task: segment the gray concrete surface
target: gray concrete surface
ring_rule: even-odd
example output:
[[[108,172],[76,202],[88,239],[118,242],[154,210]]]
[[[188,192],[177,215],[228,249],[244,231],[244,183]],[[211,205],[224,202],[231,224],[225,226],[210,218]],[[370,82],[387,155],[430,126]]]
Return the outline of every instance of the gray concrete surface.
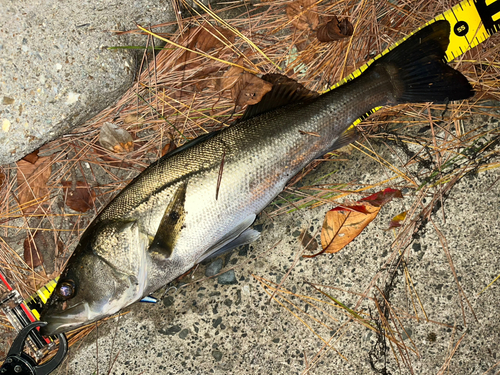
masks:
[[[205,279],[206,266],[200,266],[187,287],[178,290],[170,289],[157,305],[137,304],[131,307],[128,314],[105,323],[71,351],[59,374],[302,374],[324,343],[286,309],[270,299],[253,275],[275,282],[282,281],[301,249],[297,238],[302,227],[314,234],[321,226],[325,212],[332,207],[323,206],[315,209],[306,209],[268,219],[263,216],[258,221],[264,231],[260,240],[225,257],[222,272],[234,269],[237,285],[222,285],[217,278]],[[403,342],[416,351],[408,354],[409,362],[395,361],[391,349],[375,365],[392,374],[437,374],[443,367],[460,337],[464,336],[450,362],[447,374],[497,374],[500,368],[488,369],[499,361],[500,326],[498,316],[500,285],[496,284],[478,297],[479,292],[500,273],[499,171],[493,170],[459,181],[445,202],[445,223],[440,209],[432,217],[445,238],[461,284],[477,318],[464,301],[465,313],[463,317],[457,287],[440,239],[430,222],[422,229],[408,251],[407,265],[414,286],[430,321],[424,321],[422,310],[416,307],[420,320],[408,318],[408,314],[415,315],[404,274],[400,271],[394,279],[391,301],[408,336]],[[383,208],[376,220],[355,240],[338,254],[308,259],[300,258],[283,285],[287,289],[302,295],[321,298],[305,281],[341,288],[328,291],[348,306],[354,307],[359,297],[345,292],[363,293],[377,274],[382,274],[375,284],[383,290],[391,274],[382,268],[392,253],[393,232],[384,230],[393,216],[411,206],[416,194],[408,190],[404,200],[395,200]],[[300,317],[327,341],[338,329],[343,333],[334,335],[333,346],[310,370],[309,374],[373,374],[369,359],[378,337],[373,332],[357,323],[348,323],[346,316],[335,307],[319,304],[326,313],[320,313],[294,297],[293,302],[326,325],[322,326],[300,312]],[[334,170],[339,171],[321,183],[353,181],[368,183],[378,181],[389,172],[372,160],[354,151],[347,162],[328,162],[308,177],[308,183]],[[364,301],[358,308],[376,316],[375,304]],[[397,156],[381,148],[382,155],[392,162],[398,163]],[[209,273],[220,267],[220,263],[209,266]],[[498,121],[491,124],[498,129]],[[373,290],[369,296],[378,296]]]
[[[136,68],[136,52],[120,50],[107,50],[109,46],[145,45],[145,36],[116,36],[110,31],[134,29],[136,23],[148,26],[175,20],[170,0],[116,1],[71,0],[62,2],[54,0],[37,0],[28,2],[8,0],[0,0],[0,165],[15,161],[49,141],[79,125],[111,104],[129,88],[135,76]]]

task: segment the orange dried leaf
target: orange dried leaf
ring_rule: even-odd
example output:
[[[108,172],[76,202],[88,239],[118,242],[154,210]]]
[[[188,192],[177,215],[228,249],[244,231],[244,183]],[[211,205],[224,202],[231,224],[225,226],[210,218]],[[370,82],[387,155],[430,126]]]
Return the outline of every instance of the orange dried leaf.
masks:
[[[343,248],[361,233],[364,228],[375,218],[380,210],[380,207],[376,207],[368,204],[363,207],[366,213],[361,212],[358,210],[351,210],[344,208],[340,208],[329,211],[326,215],[324,221],[321,234],[322,252],[331,253],[335,253],[339,251]]]
[[[231,91],[231,95],[236,104],[240,106],[251,105],[257,104],[261,100],[264,95],[272,89],[272,84],[263,80],[252,74],[244,71],[240,79],[233,87]]]
[[[81,181],[77,181],[75,190],[72,190],[72,181],[62,181],[65,199],[65,203],[67,206],[75,211],[82,212],[82,213],[86,212],[93,207],[96,195],[94,190],[85,182]]]
[[[318,27],[319,21],[319,17],[317,11],[316,0],[297,0],[288,4],[286,8],[286,13],[288,18],[291,22],[294,27],[300,30],[314,30]]]
[[[125,130],[121,128],[116,125],[109,122],[105,122],[101,128],[101,131],[99,137],[99,142],[101,146],[111,151],[116,153],[129,152],[133,151],[134,147],[133,139],[131,135]]]
[[[381,207],[396,197],[402,198],[401,191],[394,189],[388,188],[384,190],[371,195],[358,201],[357,205],[341,207],[337,207],[327,213],[324,220],[321,235],[321,241],[323,250],[319,253],[314,255],[304,257],[313,257],[323,253],[335,253],[339,251],[343,248],[361,233],[364,228],[376,217]]]
[[[42,198],[48,194],[48,189],[46,185],[51,174],[51,170],[50,157],[39,157],[37,161],[33,164],[24,160],[17,161],[17,173],[18,195],[18,200],[24,213],[34,213],[39,207]]]

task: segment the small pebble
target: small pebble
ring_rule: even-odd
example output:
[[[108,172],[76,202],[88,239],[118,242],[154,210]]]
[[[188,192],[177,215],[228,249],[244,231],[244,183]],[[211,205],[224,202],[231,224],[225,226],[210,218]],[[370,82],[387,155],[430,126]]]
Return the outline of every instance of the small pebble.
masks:
[[[189,333],[189,329],[185,328],[187,329],[183,329],[179,334],[179,338],[184,339],[186,338]]]
[[[222,358],[222,353],[218,350],[214,350],[213,352],[212,350],[212,355],[216,361],[220,361]]]
[[[166,335],[172,336],[181,331],[182,330],[181,326],[177,325],[175,325],[165,329],[163,329],[159,330],[159,333]]]
[[[207,267],[205,271],[205,276],[207,277],[211,277],[219,273],[222,268],[223,264],[223,260],[219,258],[214,261],[208,266]]]
[[[222,285],[231,285],[239,283],[237,282],[234,270],[229,270],[231,271],[228,271],[218,277],[218,283]]]
[[[403,340],[406,340],[413,335],[411,334],[413,333],[411,328],[407,327],[405,327],[405,329],[402,333],[401,335]]]

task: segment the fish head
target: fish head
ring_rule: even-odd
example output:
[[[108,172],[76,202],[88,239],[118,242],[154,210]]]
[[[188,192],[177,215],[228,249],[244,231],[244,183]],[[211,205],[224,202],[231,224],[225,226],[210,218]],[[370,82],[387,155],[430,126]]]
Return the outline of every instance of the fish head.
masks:
[[[40,320],[49,323],[42,330],[42,334],[48,336],[71,330],[117,313],[121,309],[142,298],[147,284],[147,251],[149,244],[148,236],[140,231],[139,226],[136,221],[108,221],[88,228],[85,232],[60,277],[54,291],[41,312]]]

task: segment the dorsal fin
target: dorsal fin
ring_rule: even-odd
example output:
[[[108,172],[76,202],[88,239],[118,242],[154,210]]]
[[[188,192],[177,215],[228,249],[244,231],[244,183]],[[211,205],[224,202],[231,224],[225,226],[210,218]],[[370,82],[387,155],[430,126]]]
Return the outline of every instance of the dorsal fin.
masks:
[[[320,95],[316,92],[306,89],[303,85],[292,79],[280,74],[267,74],[262,77],[262,79],[273,84],[272,90],[264,95],[260,102],[254,105],[248,106],[240,121],[244,121],[275,109],[291,104],[301,102],[308,102]]]
[[[168,153],[163,156],[166,157],[170,157],[184,150],[192,147],[213,137],[221,131],[217,130],[206,134],[203,134],[194,139],[191,140],[179,147]]]

